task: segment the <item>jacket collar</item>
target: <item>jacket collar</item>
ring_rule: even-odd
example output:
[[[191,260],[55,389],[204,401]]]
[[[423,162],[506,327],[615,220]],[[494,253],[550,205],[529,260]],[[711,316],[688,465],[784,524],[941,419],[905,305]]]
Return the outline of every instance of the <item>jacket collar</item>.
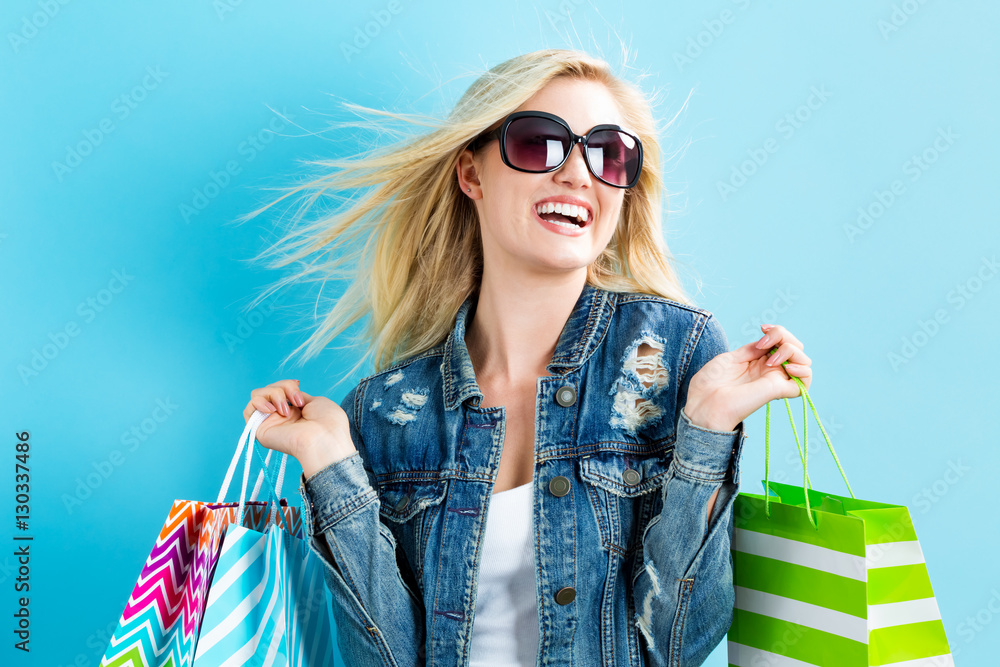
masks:
[[[614,308],[613,293],[586,284],[564,326],[559,338],[551,361],[547,366],[548,373],[564,374],[582,365],[593,352],[602,339]],[[472,294],[463,303],[457,312],[454,326],[445,342],[441,368],[446,409],[455,409],[468,398],[476,398],[472,405],[478,406],[484,397],[476,381],[473,365],[464,339],[469,316],[476,304],[477,294]]]

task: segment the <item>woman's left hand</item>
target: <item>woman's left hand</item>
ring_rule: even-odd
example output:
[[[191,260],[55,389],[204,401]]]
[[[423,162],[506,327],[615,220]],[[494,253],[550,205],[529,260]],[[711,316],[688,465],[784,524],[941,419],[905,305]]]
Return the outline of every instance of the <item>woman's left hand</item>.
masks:
[[[779,398],[792,398],[800,395],[799,387],[789,376],[797,376],[808,390],[811,382],[811,360],[803,351],[803,344],[781,325],[760,325],[765,334],[759,341],[749,343],[733,351],[719,354],[703,366],[691,379],[684,411],[693,425],[713,430],[730,431],[751,414],[770,401]],[[768,354],[775,347],[777,352]]]

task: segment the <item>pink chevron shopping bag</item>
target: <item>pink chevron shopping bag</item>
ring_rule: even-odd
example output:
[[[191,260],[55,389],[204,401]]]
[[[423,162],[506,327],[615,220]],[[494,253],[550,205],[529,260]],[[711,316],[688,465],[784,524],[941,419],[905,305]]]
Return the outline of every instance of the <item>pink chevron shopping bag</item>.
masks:
[[[176,499],[141,571],[101,662],[101,667],[188,667],[193,664],[207,597],[227,531],[236,528],[264,532],[270,527],[283,524],[292,535],[301,537],[302,531],[299,508],[289,506],[282,499],[279,518],[277,504],[256,501],[267,468],[261,470],[250,501],[244,502],[250,466],[249,456],[253,443],[252,436],[249,444],[240,501],[229,503],[223,502],[251,426],[249,422],[237,448],[216,503]],[[273,501],[279,496],[286,458],[283,456]]]

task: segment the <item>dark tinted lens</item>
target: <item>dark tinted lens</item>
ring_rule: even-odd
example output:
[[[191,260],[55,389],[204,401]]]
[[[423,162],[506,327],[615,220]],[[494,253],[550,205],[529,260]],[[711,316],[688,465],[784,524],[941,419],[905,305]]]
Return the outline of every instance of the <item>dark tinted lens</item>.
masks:
[[[636,177],[639,167],[639,148],[637,140],[627,133],[611,130],[599,130],[590,135],[588,142],[587,155],[592,169],[597,177],[615,185],[627,185]]]
[[[542,172],[557,166],[563,161],[569,146],[569,137],[565,128],[550,119],[535,117],[522,117],[512,121],[507,129],[505,148],[509,162],[519,169]]]

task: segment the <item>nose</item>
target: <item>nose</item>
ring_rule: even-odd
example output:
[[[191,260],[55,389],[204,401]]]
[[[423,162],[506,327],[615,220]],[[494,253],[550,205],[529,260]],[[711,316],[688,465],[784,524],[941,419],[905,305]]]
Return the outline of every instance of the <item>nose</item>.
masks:
[[[591,176],[583,154],[584,147],[581,142],[574,142],[566,162],[554,173],[557,180],[570,186],[576,188],[592,186]]]

